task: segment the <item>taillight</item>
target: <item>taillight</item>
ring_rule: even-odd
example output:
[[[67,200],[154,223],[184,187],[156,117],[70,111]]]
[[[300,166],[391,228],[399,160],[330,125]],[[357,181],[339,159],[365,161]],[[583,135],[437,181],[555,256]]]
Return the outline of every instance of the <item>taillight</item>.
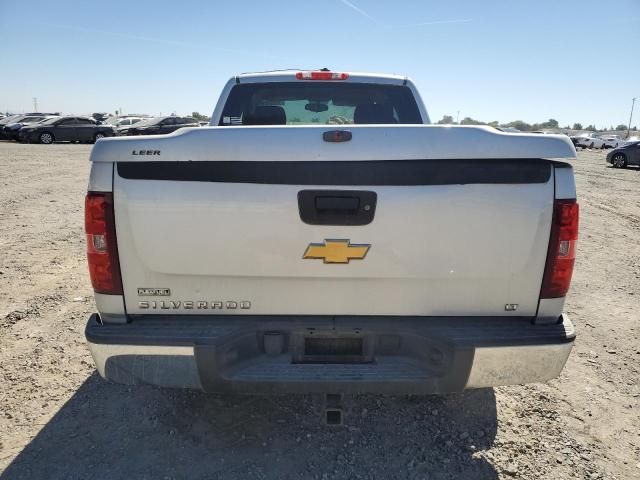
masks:
[[[345,80],[350,76],[346,73],[342,73],[326,71],[309,71],[305,72],[297,72],[295,76],[299,80]]]
[[[95,293],[122,295],[123,292],[116,240],[115,223],[112,192],[88,192],[85,201],[85,228],[87,244],[87,253],[90,277]]]
[[[574,198],[570,200],[555,200],[549,246],[541,291],[541,298],[553,298],[564,297],[569,290],[575,259],[575,255],[578,236],[579,207]]]

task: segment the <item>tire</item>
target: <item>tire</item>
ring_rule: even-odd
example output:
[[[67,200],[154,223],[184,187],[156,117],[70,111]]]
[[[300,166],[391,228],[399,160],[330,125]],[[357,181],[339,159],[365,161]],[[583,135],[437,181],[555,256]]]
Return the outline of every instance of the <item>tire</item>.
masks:
[[[48,132],[42,132],[38,137],[39,143],[44,144],[51,144],[54,142],[54,138],[52,134]]]
[[[626,168],[627,164],[626,156],[622,153],[616,153],[612,158],[612,166],[615,168]]]
[[[100,139],[106,137],[104,133],[100,132],[99,132],[95,134],[94,139],[94,143]]]

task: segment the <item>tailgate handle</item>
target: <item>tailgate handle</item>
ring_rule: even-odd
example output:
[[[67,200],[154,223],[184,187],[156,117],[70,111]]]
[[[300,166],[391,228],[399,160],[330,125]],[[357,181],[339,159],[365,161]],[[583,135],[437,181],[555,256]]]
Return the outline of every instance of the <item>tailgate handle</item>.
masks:
[[[313,225],[365,225],[373,222],[377,200],[377,192],[367,191],[337,190],[303,190],[298,192],[298,201],[300,217],[303,222]]]
[[[357,213],[360,205],[360,198],[356,196],[317,196],[315,199],[315,207],[319,214],[328,214],[332,213],[353,215]]]

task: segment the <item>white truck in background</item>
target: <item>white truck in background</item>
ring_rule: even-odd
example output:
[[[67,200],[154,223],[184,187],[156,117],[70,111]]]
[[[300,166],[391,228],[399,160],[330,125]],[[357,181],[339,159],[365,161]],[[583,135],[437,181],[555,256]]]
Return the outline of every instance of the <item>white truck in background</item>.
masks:
[[[566,136],[503,133],[489,127],[429,125],[428,114],[412,82],[404,77],[319,70],[245,74],[232,78],[225,87],[207,128],[182,129],[170,135],[102,139],[93,147],[86,207],[86,226],[89,266],[98,311],[87,322],[86,337],[100,375],[113,381],[251,394],[288,393],[446,393],[472,388],[545,381],[560,375],[576,336],[563,307],[572,274],[578,230],[578,209],[573,170],[565,160],[575,158],[575,149]]]

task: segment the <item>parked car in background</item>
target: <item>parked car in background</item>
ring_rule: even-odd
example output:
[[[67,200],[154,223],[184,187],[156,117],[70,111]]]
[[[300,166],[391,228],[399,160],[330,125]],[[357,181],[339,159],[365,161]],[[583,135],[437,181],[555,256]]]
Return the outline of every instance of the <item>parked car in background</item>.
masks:
[[[144,120],[146,120],[150,117],[134,116],[124,116],[120,117],[110,117],[102,124],[115,126],[117,129],[123,127],[127,127]]]
[[[42,115],[37,116],[27,116],[20,119],[19,121],[6,124],[0,129],[0,139],[13,140],[18,140],[19,131],[25,126],[30,125],[36,124],[47,119],[56,117]]]
[[[598,148],[603,149],[605,144],[604,141],[600,138],[591,134],[582,134],[575,137],[576,140],[575,145],[576,147],[589,148],[593,149],[594,148]]]
[[[118,120],[116,124],[117,127],[125,126],[129,126],[144,120],[144,118],[140,117],[130,117],[126,118],[123,118]]]
[[[12,115],[0,120],[0,139],[5,139],[4,129],[5,127],[13,124],[18,123],[29,117],[26,113],[21,115]]]
[[[17,124],[26,118],[23,114],[22,116],[12,116],[15,118],[10,118],[4,122],[0,121],[0,140],[9,139],[9,135],[10,129],[4,130],[8,127]]]
[[[612,150],[612,151],[607,154],[606,161],[616,168],[625,168],[629,165],[640,165],[640,141],[636,141],[632,142],[628,142],[621,146]]]
[[[19,120],[27,115],[10,115],[0,119],[0,128],[9,123],[21,121]]]
[[[145,120],[144,118],[136,117],[130,117],[128,118],[122,118],[116,123],[116,127],[128,127],[143,120]]]
[[[112,114],[104,112],[98,112],[91,114],[91,118],[93,118],[96,122],[100,123],[104,123],[106,121],[110,118],[114,118]]]
[[[134,124],[128,125],[117,126],[117,136],[127,136],[137,134],[135,130],[132,131],[132,128],[138,129],[147,125],[157,120],[158,117],[151,117],[149,118],[145,118],[138,122],[137,121],[134,128],[133,125]]]
[[[618,135],[608,135],[601,137],[604,143],[604,148],[617,148],[625,143],[625,141],[621,139],[622,138]]]
[[[23,127],[19,132],[19,140],[25,142],[29,143],[33,142],[45,144],[50,144],[58,141],[81,142],[92,143],[104,137],[116,136],[116,128],[110,125],[99,125],[93,118],[76,116],[64,116],[49,119],[37,124]]]
[[[105,122],[116,126],[129,124],[136,123],[139,121],[146,121],[155,117],[149,115],[143,114],[129,114],[110,118]],[[125,121],[129,119],[129,122]]]
[[[117,130],[119,135],[154,135],[171,133],[180,128],[187,127],[200,127],[198,121],[190,117],[167,116],[163,117],[157,117],[144,121],[139,122],[131,127]]]
[[[28,117],[45,117],[58,116],[61,114],[58,112],[53,113],[45,112],[33,112],[29,113],[17,114],[5,116],[5,118],[0,119],[0,130],[5,125],[12,123],[22,122],[21,121]]]
[[[574,146],[574,148],[577,148],[578,146],[578,136],[574,135],[569,135],[569,139],[570,139]]]

